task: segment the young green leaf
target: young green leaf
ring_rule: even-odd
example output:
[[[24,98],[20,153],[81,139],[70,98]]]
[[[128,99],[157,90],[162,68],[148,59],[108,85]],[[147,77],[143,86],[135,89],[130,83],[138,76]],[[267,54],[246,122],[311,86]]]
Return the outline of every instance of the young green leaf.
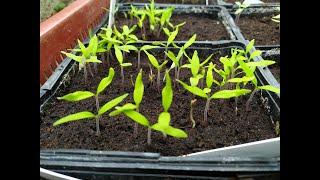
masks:
[[[102,115],[103,114],[118,104],[124,100],[128,95],[128,93],[125,94],[120,96],[108,102],[99,109],[98,114],[98,115]]]
[[[101,63],[103,62],[99,60],[98,61],[97,56],[91,56],[90,58],[85,61],[88,63],[90,62],[95,63]]]
[[[277,63],[275,61],[269,60],[259,60],[261,61],[253,62],[249,62],[246,64],[250,67],[264,66],[268,66]]]
[[[123,112],[126,111],[130,110],[134,110],[138,107],[136,105],[131,103],[128,103],[120,107],[118,106],[114,108],[117,110],[115,110],[110,113],[109,112],[109,116],[114,116],[118,115]]]
[[[77,62],[82,64],[83,62],[82,61],[84,57],[82,56],[77,56],[73,54],[64,52],[65,51],[61,51],[61,53],[65,54],[65,55],[71,59],[72,59],[76,61],[77,61]]]
[[[111,67],[109,70],[108,76],[102,79],[99,84],[97,89],[97,93],[95,94],[99,94],[100,93],[111,83],[115,73],[114,69]]]
[[[150,127],[149,122],[145,116],[144,116],[140,113],[133,110],[126,110],[128,111],[123,111],[124,114],[136,122],[144,126]]]
[[[182,84],[183,87],[190,92],[198,96],[205,98],[207,98],[207,94],[202,90],[199,88],[194,86],[190,86],[181,81],[177,79],[176,81],[177,81],[181,84]]]
[[[211,55],[207,57],[205,61],[204,61],[199,65],[202,67],[212,58],[213,54],[211,54]]]
[[[167,112],[169,109],[171,105],[173,97],[173,92],[172,88],[171,79],[169,73],[169,71],[166,71],[165,77],[166,81],[166,84],[162,91],[162,104],[165,112]]]
[[[84,57],[87,57],[85,58],[89,57],[89,52],[82,42],[79,40],[78,39],[78,44]]]
[[[216,99],[227,99],[240,96],[248,93],[252,91],[248,89],[236,89],[234,90],[222,90],[215,93],[209,98],[213,99],[211,98]]]
[[[196,34],[195,34],[184,44],[183,48],[185,49],[192,45],[195,41],[196,39]]]
[[[175,128],[171,126],[170,125],[171,116],[170,115],[168,112],[163,112],[159,115],[158,120],[158,122],[151,127],[153,129],[169,135],[174,137],[181,138],[186,138],[187,136],[187,134],[183,131],[177,128]]]
[[[254,76],[248,77],[244,76],[246,77],[238,78],[233,78],[228,80],[227,82],[238,83],[252,81],[255,77]]]
[[[211,88],[213,82],[215,81],[213,77],[213,73],[212,71],[215,65],[214,66],[212,62],[209,63],[211,64],[209,64],[206,76],[206,84],[208,88]],[[216,81],[215,83],[219,85],[220,84]]]
[[[197,50],[195,50],[192,57],[191,62],[190,60],[191,66],[191,71],[193,76],[196,76],[197,75],[200,68],[200,64],[198,55]]]
[[[179,66],[179,62],[172,51],[169,51],[164,53],[168,56],[166,57],[170,57],[168,58],[173,61],[175,65],[175,66]]]
[[[253,59],[253,58],[261,55],[262,53],[262,51],[258,50],[257,50],[252,53],[251,54],[249,59]]]
[[[98,46],[98,39],[96,35],[95,35],[90,39],[89,44],[87,49],[90,54],[92,55],[96,55],[96,53]]]
[[[193,86],[197,86],[200,79],[204,77],[203,75],[199,74],[198,74],[194,77],[192,77],[188,80],[190,80],[190,85]]]
[[[179,29],[177,28],[176,30],[171,33],[167,41],[167,46],[169,46],[173,41],[176,37],[178,33]]]
[[[64,100],[73,102],[83,100],[91,97],[95,95],[95,94],[89,91],[77,91],[72,93],[62,96],[64,97],[57,97],[58,100]]]
[[[174,137],[179,138],[186,138],[188,137],[187,133],[184,133],[186,132],[180,129],[176,128],[175,128],[171,126],[167,127],[165,130],[165,134],[167,134]]]
[[[123,62],[123,56],[121,51],[118,46],[115,45],[114,47],[115,51],[115,54],[117,59],[120,64],[124,63]]]
[[[251,49],[252,49],[254,45],[255,39],[252,39],[248,44],[246,47],[246,52],[245,50],[246,54],[249,53]]]
[[[132,66],[132,63],[124,63],[120,64],[123,68],[124,67]]]
[[[158,69],[159,68],[159,64],[155,57],[151,54],[149,53],[145,50],[144,51],[147,55],[150,62],[154,67]]]
[[[270,85],[267,85],[263,86],[259,86],[256,88],[261,89],[273,92],[279,94],[280,94],[280,88],[275,87]]]
[[[139,106],[142,100],[144,92],[144,85],[142,79],[142,69],[140,69],[140,71],[137,76],[136,79],[134,89],[134,96],[133,94],[134,101],[137,106]]]
[[[153,49],[161,47],[159,46],[145,45],[141,47],[140,50],[140,51]]]
[[[60,119],[55,122],[54,122],[53,126],[55,126],[65,123],[72,121],[74,121],[83,119],[92,118],[96,116],[92,113],[87,111],[82,111],[84,112],[81,112],[69,115]]]

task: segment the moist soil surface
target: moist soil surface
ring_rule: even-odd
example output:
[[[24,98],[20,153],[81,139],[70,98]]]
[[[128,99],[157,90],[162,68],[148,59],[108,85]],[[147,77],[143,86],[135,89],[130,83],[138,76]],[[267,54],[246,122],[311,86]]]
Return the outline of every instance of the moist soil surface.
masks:
[[[255,39],[255,45],[273,45],[280,44],[280,33],[279,24],[271,20],[271,18],[275,15],[272,15],[268,16],[240,16],[240,19],[238,25],[242,33],[247,40],[250,40]]]
[[[222,22],[218,20],[217,16],[214,20],[211,15],[196,15],[180,14],[178,15],[174,14],[171,18],[171,22],[173,25],[177,25],[181,23],[186,22],[185,26],[180,27],[179,32],[175,40],[177,41],[182,40],[188,40],[193,34],[197,34],[196,41],[203,41],[207,40],[212,41],[225,40],[229,40],[230,37],[225,27]],[[157,37],[156,33],[152,34],[148,24],[145,23],[146,31],[147,35],[145,40],[153,40],[157,41],[166,40],[168,38],[162,30],[159,37]],[[121,27],[124,25],[128,25],[130,27],[131,24],[138,24],[135,18],[132,23],[129,18],[125,18],[122,14],[116,16],[115,23],[119,29]],[[140,39],[143,39],[141,30],[137,27],[134,34]]]
[[[267,3],[271,3],[280,2],[280,0],[261,0],[262,2]],[[229,3],[236,3],[234,2],[238,1],[240,0],[223,0],[224,2]],[[243,2],[243,1],[239,1],[241,2]]]
[[[259,93],[254,97],[248,112],[245,109],[245,103],[249,96],[245,96],[238,99],[238,115],[235,114],[235,100],[212,100],[210,104],[210,109],[208,115],[208,124],[202,123],[205,100],[197,97],[197,101],[194,107],[193,116],[196,122],[194,129],[189,118],[190,104],[190,100],[194,98],[191,94],[179,86],[175,86],[172,105],[169,110],[171,114],[171,126],[182,129],[188,134],[188,138],[184,139],[178,139],[168,136],[164,138],[163,134],[158,132],[152,131],[152,141],[151,146],[147,146],[147,129],[139,125],[137,137],[134,137],[133,132],[134,122],[123,115],[111,117],[106,114],[101,117],[100,126],[101,135],[98,138],[95,133],[95,119],[89,119],[67,123],[59,126],[53,127],[53,123],[60,118],[70,114],[82,111],[87,111],[96,112],[94,98],[88,99],[78,102],[71,102],[59,101],[55,98],[75,91],[84,90],[88,90],[95,92],[97,86],[101,79],[107,76],[109,68],[105,65],[99,65],[94,78],[88,75],[88,83],[84,85],[84,80],[82,72],[77,72],[71,76],[70,80],[65,87],[61,87],[54,97],[43,107],[43,111],[40,115],[40,145],[41,149],[56,149],[60,148],[69,149],[84,149],[112,151],[160,152],[163,155],[168,155],[175,156],[234,145],[272,138],[276,137],[274,129],[269,117],[261,103]],[[129,96],[120,105],[133,101],[133,88],[130,76],[134,82],[137,74],[137,65],[134,63],[132,67],[125,68],[125,83],[122,88],[121,82],[120,69],[114,58],[110,65],[115,68],[116,73],[112,82],[99,97],[100,107],[110,100],[128,92]],[[149,68],[146,57],[144,54],[141,55],[143,72],[143,79],[145,90],[142,102],[140,106],[140,111],[152,124],[156,123],[158,116],[163,110],[161,100],[161,93],[158,93],[155,86],[148,81]],[[180,79],[185,82],[189,83],[188,79],[191,74],[186,68],[181,71]],[[136,54],[127,54],[127,60],[130,62],[136,62]],[[199,55],[202,61],[208,56],[199,51]],[[224,55],[214,56],[213,61],[217,62],[220,56]],[[153,53],[157,57],[163,57],[163,54]]]

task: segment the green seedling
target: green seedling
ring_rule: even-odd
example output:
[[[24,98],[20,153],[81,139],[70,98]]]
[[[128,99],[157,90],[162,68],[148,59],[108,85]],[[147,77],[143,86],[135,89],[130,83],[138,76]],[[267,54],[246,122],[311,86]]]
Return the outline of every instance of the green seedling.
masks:
[[[134,86],[133,98],[136,106],[136,111],[139,112],[140,103],[141,103],[144,93],[144,86],[142,78],[142,69],[140,69],[140,71],[137,76],[136,79]],[[138,132],[138,125],[139,124],[135,123],[134,130],[134,136],[136,136]]]
[[[146,37],[146,32],[144,24],[144,20],[145,20],[147,15],[145,10],[143,9],[138,9],[135,7],[131,5],[131,11],[129,13],[131,20],[131,24],[133,24],[132,21],[133,21],[133,17],[137,18],[137,24],[141,31],[142,37],[145,41]]]
[[[101,61],[97,59],[96,52],[97,54],[98,43],[98,39],[96,35],[95,35],[90,39],[88,47],[85,47],[83,43],[79,40],[78,39],[78,44],[80,48],[81,49],[74,49],[71,51],[78,52],[79,52],[79,55],[74,55],[76,54],[69,53],[62,51],[60,52],[66,55],[68,57],[75,61],[79,64],[79,69],[80,71],[83,67],[84,69],[84,75],[85,83],[87,83],[87,68],[86,66],[90,63],[101,63]],[[93,74],[90,68],[90,64],[88,67],[91,75],[93,78]]]
[[[205,64],[210,61],[213,55],[214,54],[212,54],[206,58],[207,59],[200,63],[200,59],[199,59],[197,50],[195,50],[193,54],[192,59],[189,58],[186,53],[184,53],[187,58],[188,58],[189,62],[189,64],[185,64],[180,67],[184,68],[188,68],[191,69],[192,77],[190,77],[190,82],[191,86],[197,86],[199,82],[200,78],[201,80],[204,78],[205,72]],[[204,86],[203,85],[202,80],[201,83],[200,87]]]
[[[160,74],[162,69],[166,64],[169,61],[165,60],[162,64],[159,64],[158,60],[151,54],[145,50],[144,51],[146,54],[149,60],[153,67],[155,67],[157,70],[157,88],[159,93],[160,91],[160,86],[161,78],[161,74]]]
[[[126,25],[125,24],[122,28],[122,33],[118,31],[118,30],[115,25],[114,28],[114,33],[117,38],[117,40],[121,41],[122,43],[122,44],[126,45],[134,43],[138,41],[138,39],[133,33],[135,30],[137,26],[135,25],[130,28]]]
[[[173,23],[170,23],[170,19],[175,8],[173,7],[168,7],[170,8],[166,8],[161,15],[160,22],[160,28],[158,29],[157,36],[158,38],[160,35],[160,33],[162,29],[166,28],[166,25],[169,25],[171,27],[175,27],[171,24]]]
[[[246,3],[245,1],[242,3],[238,1],[235,2],[235,3],[237,6],[237,10],[235,12],[236,17],[235,19],[235,23],[238,24],[240,17],[241,13],[247,8],[250,6],[250,3]]]
[[[103,39],[99,41],[98,50],[99,48],[101,53],[106,52],[107,57],[106,61],[107,61],[108,66],[110,66],[110,54],[111,50],[114,45],[120,45],[124,44],[121,42],[123,41],[117,40],[117,36],[114,35],[112,38],[113,32],[111,27],[107,27],[109,28],[100,28],[105,32],[98,35]],[[111,54],[112,56],[112,53]]]
[[[132,63],[124,63],[124,58],[122,57],[124,57],[123,53],[126,52],[128,52],[129,54],[130,50],[138,51],[136,50],[138,50],[135,46],[131,45],[121,45],[123,46],[114,45],[114,47],[116,58],[118,61],[120,66],[121,72],[122,86],[124,86],[124,69],[122,68],[132,66]]]
[[[141,47],[138,51],[138,70],[139,70],[141,65],[140,64],[141,60],[140,55],[141,57],[141,51],[147,51],[152,49],[159,48],[159,46],[145,45]]]
[[[220,85],[218,81],[213,78],[213,71],[212,71],[215,65],[211,62],[208,67],[208,69],[206,75],[206,87],[202,89],[198,87],[197,88],[197,84],[189,85],[179,80],[177,80],[185,89],[195,95],[206,99],[206,103],[204,111],[204,115],[203,122],[205,123],[209,122],[207,120],[207,116],[210,105],[211,98],[212,99],[227,99],[240,96],[248,93],[252,91],[248,89],[223,90],[221,90],[216,92],[212,94],[211,90],[213,83]]]
[[[183,59],[183,55],[185,54],[185,50],[195,42],[196,38],[196,34],[194,34],[182,47],[178,47],[179,49],[179,51],[176,57],[172,51],[165,52],[167,56],[173,62],[170,68],[170,69],[175,68],[175,79],[179,79],[181,66]]]
[[[165,47],[165,52],[167,52],[168,51],[168,47],[172,44],[175,47],[179,47],[175,45],[174,41],[176,37],[177,36],[179,31],[179,27],[185,24],[186,23],[182,23],[178,25],[173,32],[170,32],[169,29],[165,28],[163,28],[163,30],[167,36],[168,38],[166,43],[162,43],[157,41],[153,42],[154,45],[162,45],[160,46]],[[164,58],[166,61],[167,54],[166,53],[164,54]]]
[[[71,102],[75,102],[90,98],[91,97],[95,97],[97,114],[87,111],[80,112],[66,116],[54,122],[53,126],[55,126],[69,122],[79,120],[91,118],[95,118],[96,122],[96,135],[100,135],[99,122],[102,115],[112,108],[117,105],[125,99],[128,95],[127,93],[116,98],[110,101],[105,104],[100,108],[99,101],[99,94],[103,92],[106,88],[106,87],[110,85],[114,76],[114,69],[110,67],[108,76],[102,79],[99,84],[95,93],[88,91],[77,91],[66,95],[62,97],[58,97],[59,100],[63,100]]]
[[[249,111],[249,106],[252,99],[255,93],[260,90],[265,90],[273,92],[279,94],[280,92],[280,88],[270,85],[265,85],[259,86],[256,78],[254,73],[257,66],[258,67],[265,67],[269,65],[271,65],[275,63],[275,61],[266,60],[262,60],[255,62],[244,62],[244,60],[242,59],[238,59],[238,62],[242,70],[245,72],[247,78],[248,77],[254,77],[250,82],[254,85],[254,89],[251,94],[249,98],[246,103],[246,110]]]
[[[163,134],[172,136],[176,138],[187,138],[187,134],[182,130],[177,128],[172,127],[170,124],[171,117],[169,112],[168,111],[170,107],[172,102],[173,94],[171,82],[168,71],[166,71],[165,80],[166,78],[166,86],[163,88],[162,93],[162,103],[164,110],[164,112],[160,113],[157,123],[153,125],[151,125],[148,119],[143,115],[135,110],[136,109],[136,105],[130,103],[126,104],[121,107],[116,107],[116,110],[112,112],[108,115],[113,116],[114,116],[118,115],[122,113],[137,123],[148,128],[147,139],[147,144],[151,146],[151,130],[154,130],[162,132]]]
[[[145,12],[148,17],[150,28],[150,30],[155,33],[160,26],[160,21],[162,13],[166,10],[162,9],[159,9],[155,8],[154,1],[155,0],[150,0],[150,2],[149,6],[147,5],[145,5]]]

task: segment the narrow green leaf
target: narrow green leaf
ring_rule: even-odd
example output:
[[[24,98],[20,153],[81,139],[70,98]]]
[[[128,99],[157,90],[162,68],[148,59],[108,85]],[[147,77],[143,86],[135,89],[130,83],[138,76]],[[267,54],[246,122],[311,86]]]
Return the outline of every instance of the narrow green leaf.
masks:
[[[89,55],[89,53],[87,49],[84,45],[80,40],[78,40],[78,44],[80,48],[83,55],[83,57],[84,55],[87,59]]]
[[[86,60],[86,63],[91,63],[89,62],[94,63],[101,63],[103,62],[99,60],[98,61],[97,56],[91,56],[90,58]]]
[[[120,107],[118,106],[114,108],[117,110],[115,110],[110,113],[109,112],[109,116],[114,116],[118,115],[123,112],[126,111],[130,110],[134,110],[138,107],[136,105],[131,103],[128,103]]]
[[[120,64],[120,66],[125,67],[132,66],[132,63],[124,63]]]
[[[139,106],[142,100],[144,92],[144,85],[142,79],[142,69],[140,69],[140,71],[137,76],[136,79],[134,89],[134,96],[133,94],[134,101],[137,106]]]
[[[262,53],[262,51],[258,50],[257,50],[252,53],[251,54],[249,59],[253,59],[253,58],[261,55]]]
[[[233,78],[228,80],[227,82],[238,83],[252,81],[254,78],[254,76],[248,77],[244,76],[246,77],[238,78]]]
[[[136,47],[132,45],[125,45],[124,48],[125,50],[130,51],[138,51],[137,47]]]
[[[65,95],[62,97],[57,97],[58,100],[62,100],[69,101],[73,102],[83,100],[91,97],[95,95],[95,94],[89,91],[75,91],[77,92],[70,93],[66,95]]]
[[[159,68],[159,64],[157,60],[153,55],[149,53],[145,50],[144,51],[147,55],[150,62],[154,67],[158,69]]]
[[[193,56],[190,63],[191,63],[191,71],[193,76],[196,76],[197,75],[200,68],[200,64],[198,54],[196,49],[193,54]]]
[[[278,88],[274,86],[268,85],[264,85],[266,86],[259,86],[256,88],[261,89],[273,92],[279,94],[280,94],[280,88]]]
[[[92,56],[96,55],[96,53],[98,46],[98,39],[96,35],[95,35],[90,39],[89,44],[87,49],[90,55],[94,55]]]
[[[162,91],[162,104],[165,112],[166,110],[166,113],[169,109],[171,105],[173,97],[173,92],[172,88],[171,79],[169,73],[169,71],[166,71],[165,77],[166,81],[166,84]]]
[[[269,60],[259,60],[261,61],[253,62],[249,62],[246,64],[250,67],[254,67],[253,66],[255,67],[260,66],[267,66],[277,63],[275,61]]]
[[[195,34],[184,44],[183,48],[185,49],[192,45],[195,41],[196,39],[196,34]]]
[[[252,39],[248,44],[246,47],[246,52],[245,50],[246,54],[250,52],[250,51],[253,47],[255,42],[255,39]]]
[[[170,126],[165,129],[165,134],[178,138],[187,138],[188,136],[186,132],[180,129],[172,127],[173,126]]]
[[[172,51],[169,51],[164,53],[168,56],[166,57],[170,57],[168,58],[173,61],[175,65],[179,67],[179,62]]]
[[[121,50],[118,48],[120,47],[115,45],[114,48],[116,57],[120,65],[121,64],[123,63],[123,56]]]
[[[97,94],[101,93],[112,81],[115,74],[115,72],[113,68],[111,67],[109,70],[108,76],[102,79],[99,84],[97,90]]]
[[[177,79],[176,81],[177,81],[181,84],[182,84],[183,87],[187,90],[193,94],[201,97],[206,98],[208,97],[206,93],[202,90],[199,88],[194,86],[190,86],[181,81]]]
[[[92,118],[96,116],[92,113],[87,111],[82,111],[84,112],[81,112],[69,115],[60,119],[55,122],[54,122],[53,126],[55,126],[65,123],[72,121],[74,121],[83,119]]]
[[[252,91],[248,89],[237,89],[235,90],[222,90],[215,93],[209,98],[213,99],[211,98],[218,99],[227,99],[240,96],[248,93]]]
[[[128,93],[125,94],[120,96],[108,102],[99,109],[98,114],[98,115],[102,115],[103,114],[118,104],[124,100],[128,95]]]
[[[127,110],[129,111],[124,111],[123,113],[130,118],[136,122],[144,126],[150,127],[149,122],[145,116],[144,117],[141,113],[131,110]]]
[[[64,52],[65,51],[62,51],[60,52],[64,54],[71,59],[76,60],[74,61],[78,61],[77,62],[82,64],[82,59],[85,57],[81,56],[77,56],[73,54]]]
[[[213,55],[212,53],[211,55],[207,57],[205,61],[203,61],[200,65],[202,68],[210,59],[211,61],[211,59]]]
[[[145,45],[141,47],[140,50],[140,51],[153,49],[161,47],[159,46]]]
[[[211,88],[213,81],[213,75],[212,71],[214,66],[212,62],[209,64],[209,65],[206,76],[206,84],[208,88]]]
[[[178,33],[179,29],[177,28],[176,30],[171,33],[167,41],[167,46],[169,46],[173,41],[176,37]]]

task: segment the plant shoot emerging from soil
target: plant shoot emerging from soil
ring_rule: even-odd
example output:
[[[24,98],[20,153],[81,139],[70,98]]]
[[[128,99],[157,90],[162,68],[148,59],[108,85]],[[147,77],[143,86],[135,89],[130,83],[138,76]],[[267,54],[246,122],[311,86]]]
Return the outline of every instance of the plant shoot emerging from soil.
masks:
[[[159,131],[166,135],[169,135],[178,138],[187,138],[187,134],[182,130],[177,128],[172,127],[170,124],[171,117],[169,112],[168,111],[171,105],[173,96],[173,92],[172,88],[171,81],[169,74],[169,71],[166,71],[165,80],[166,78],[166,85],[163,89],[162,92],[162,103],[164,110],[164,112],[160,113],[157,124],[151,125],[148,119],[143,115],[139,112],[136,111],[137,107],[137,106],[131,103],[126,104],[121,107],[116,107],[116,110],[112,112],[108,115],[113,116],[114,116],[118,115],[122,113],[137,123],[148,128],[147,139],[147,144],[151,146],[151,130],[154,130]]]
[[[110,101],[105,104],[100,108],[99,99],[99,94],[104,91],[106,87],[110,85],[114,76],[114,69],[110,67],[108,76],[102,79],[98,85],[96,93],[93,93],[89,91],[77,91],[66,95],[62,97],[58,97],[59,100],[63,100],[71,102],[75,102],[83,100],[94,96],[95,97],[97,114],[87,111],[85,111],[73,114],[66,116],[56,121],[53,125],[54,126],[55,126],[69,122],[79,120],[90,118],[95,118],[96,120],[96,135],[100,135],[100,130],[99,125],[100,117],[109,110],[120,103],[121,102],[129,95],[125,94],[118,97]]]

